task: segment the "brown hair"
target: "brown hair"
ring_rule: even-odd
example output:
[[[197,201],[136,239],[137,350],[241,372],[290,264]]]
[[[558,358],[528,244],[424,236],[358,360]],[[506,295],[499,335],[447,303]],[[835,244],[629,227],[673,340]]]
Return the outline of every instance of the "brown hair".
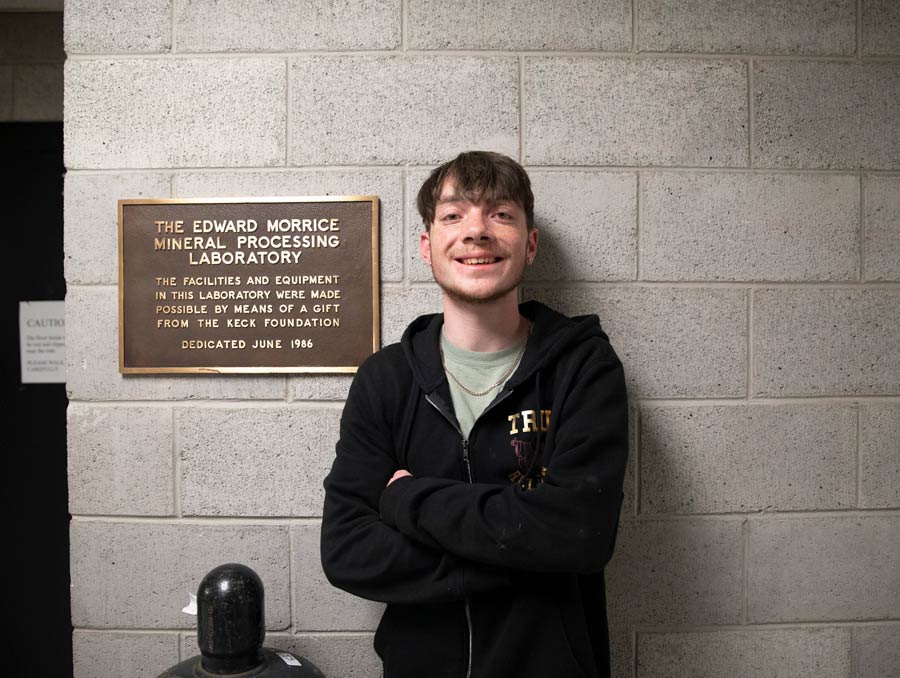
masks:
[[[529,177],[520,164],[505,155],[484,151],[472,151],[462,153],[452,160],[434,169],[419,190],[416,203],[427,231],[434,221],[436,206],[445,182],[449,179],[453,180],[457,193],[471,202],[495,203],[504,200],[512,200],[524,210],[529,231],[534,228],[534,200]]]

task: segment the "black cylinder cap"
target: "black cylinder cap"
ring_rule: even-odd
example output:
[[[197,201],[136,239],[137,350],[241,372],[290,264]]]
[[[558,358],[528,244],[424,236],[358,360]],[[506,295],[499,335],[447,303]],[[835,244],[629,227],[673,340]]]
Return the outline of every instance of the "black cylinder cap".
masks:
[[[197,591],[197,630],[202,668],[212,674],[225,675],[245,672],[258,666],[264,661],[261,650],[265,634],[264,603],[264,588],[261,580],[253,570],[243,565],[231,563],[216,567],[203,578]]]

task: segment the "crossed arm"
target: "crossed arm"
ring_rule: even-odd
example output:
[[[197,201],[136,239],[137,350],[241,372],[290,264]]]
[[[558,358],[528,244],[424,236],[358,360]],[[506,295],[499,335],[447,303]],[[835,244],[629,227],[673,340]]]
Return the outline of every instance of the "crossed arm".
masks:
[[[395,451],[380,449],[372,440],[384,440],[386,422],[377,422],[365,378],[354,383],[342,423],[337,459],[327,480],[321,554],[326,573],[334,584],[363,597],[390,602],[436,602],[456,599],[507,585],[521,571],[591,572],[601,570],[611,555],[617,524],[627,447],[627,407],[621,365],[615,360],[594,363],[579,372],[555,410],[559,414],[545,482],[529,492],[516,485],[473,484],[442,478],[414,477],[403,469],[398,470]],[[367,422],[349,421],[348,412],[366,415]]]

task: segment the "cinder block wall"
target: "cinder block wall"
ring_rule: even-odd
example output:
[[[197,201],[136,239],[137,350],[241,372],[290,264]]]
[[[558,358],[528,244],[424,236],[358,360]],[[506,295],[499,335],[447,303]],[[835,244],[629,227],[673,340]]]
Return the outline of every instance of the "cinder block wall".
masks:
[[[0,122],[58,122],[62,120],[63,106],[63,63],[65,59],[62,36],[63,26],[61,6],[54,11],[47,3],[0,0]]]
[[[322,480],[332,456],[347,377],[122,377],[117,373],[116,198],[377,193],[382,199],[383,338],[392,343],[413,316],[439,308],[439,296],[417,256],[413,194],[428,168],[466,148],[494,149],[522,160],[534,178],[543,247],[526,292],[571,313],[598,312],[626,364],[633,404],[633,449],[618,551],[608,571],[615,671],[621,677],[692,676],[858,678],[900,676],[900,56],[900,4],[892,0],[697,0],[501,1],[371,0],[355,3],[225,0],[68,0],[65,10],[66,245],[72,592],[76,676],[150,676],[195,651],[191,619],[180,611],[205,571],[222,561],[245,561],[267,583],[268,643],[306,654],[332,676],[379,676],[370,640],[380,609],[329,588],[317,562]]]

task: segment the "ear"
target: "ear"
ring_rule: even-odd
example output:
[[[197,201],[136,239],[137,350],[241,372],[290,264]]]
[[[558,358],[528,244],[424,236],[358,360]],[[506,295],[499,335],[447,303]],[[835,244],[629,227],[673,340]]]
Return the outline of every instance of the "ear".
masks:
[[[528,234],[526,246],[526,260],[528,264],[532,264],[537,254],[539,237],[538,229],[534,228]]]
[[[420,255],[425,263],[430,266],[431,264],[430,237],[428,231],[422,231],[420,234],[419,245]]]

